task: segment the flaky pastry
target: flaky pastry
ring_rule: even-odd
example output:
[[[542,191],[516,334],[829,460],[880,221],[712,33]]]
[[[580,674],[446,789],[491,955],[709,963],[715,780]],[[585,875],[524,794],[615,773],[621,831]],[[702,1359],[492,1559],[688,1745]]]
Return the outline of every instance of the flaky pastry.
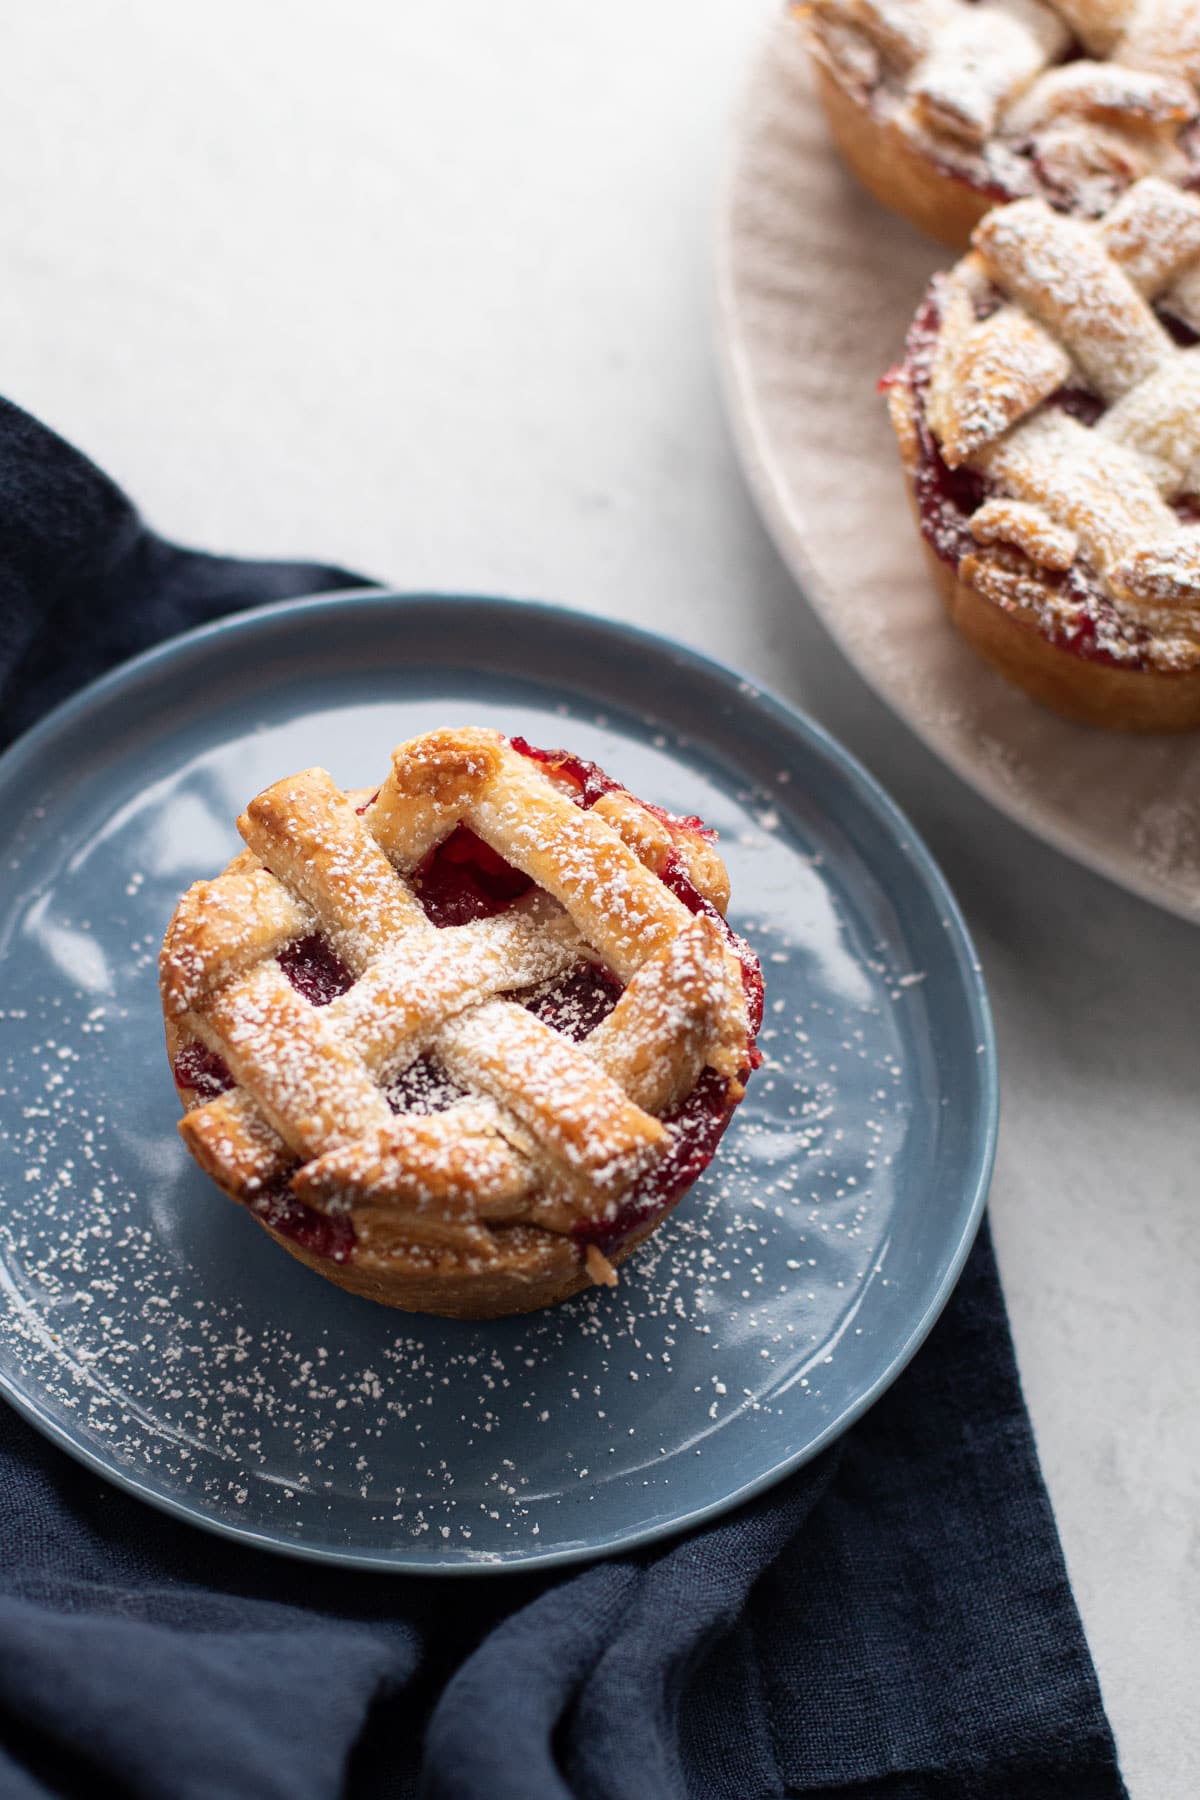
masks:
[[[485,730],[435,731],[400,746],[378,791],[344,794],[320,768],[277,782],[252,801],[237,825],[247,847],[215,880],[198,882],[182,897],[165,938],[159,970],[169,1055],[185,1114],[179,1130],[199,1165],[294,1256],[350,1291],[410,1310],[480,1318],[537,1309],[601,1281],[657,1226],[709,1160],[754,1067],[763,991],[757,961],[724,921],[728,877],[706,829],[638,801],[591,764]]]

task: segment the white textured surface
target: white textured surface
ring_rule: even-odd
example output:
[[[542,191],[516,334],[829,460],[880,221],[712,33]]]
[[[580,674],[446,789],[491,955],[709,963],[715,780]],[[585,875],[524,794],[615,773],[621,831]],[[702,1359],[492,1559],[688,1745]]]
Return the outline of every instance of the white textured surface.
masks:
[[[752,514],[722,422],[711,353],[709,246],[724,132],[764,12],[734,0],[621,0],[569,10],[546,0],[460,0],[454,8],[388,4],[314,5],[104,6],[43,0],[14,23],[0,67],[0,153],[8,176],[0,221],[0,388],[76,440],[131,488],[161,530],[217,549],[338,559],[398,583],[540,594],[662,628],[740,664],[813,711],[881,774],[930,840],[965,903],[991,978],[1005,1063],[1005,1124],[992,1213],[1024,1378],[1071,1568],[1135,1800],[1190,1800],[1200,1788],[1200,1458],[1197,1387],[1200,1364],[1200,935],[1072,865],[999,816],[943,769],[867,691],[805,608]]]

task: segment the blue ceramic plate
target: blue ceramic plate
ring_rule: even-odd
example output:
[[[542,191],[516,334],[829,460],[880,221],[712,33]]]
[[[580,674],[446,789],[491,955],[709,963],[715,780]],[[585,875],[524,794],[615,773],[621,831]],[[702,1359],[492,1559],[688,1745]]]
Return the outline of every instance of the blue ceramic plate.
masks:
[[[0,759],[0,839],[5,847],[0,943],[0,1388],[51,1439],[132,1492],[196,1523],[265,1547],[357,1566],[451,1573],[564,1562],[629,1547],[716,1515],[792,1470],[839,1434],[891,1381],[927,1333],[960,1269],[984,1206],[998,1112],[994,1047],[982,977],[956,905],[913,830],[859,765],[811,723],[722,667],[661,639],[560,609],[498,600],[374,595],[273,606],[180,638],[122,668],[61,708]],[[611,1291],[595,1290],[545,1314],[481,1325],[397,1314],[342,1293],[288,1258],[192,1166],[176,1134],[177,1103],[163,1053],[155,954],[179,892],[236,851],[235,815],[270,780],[318,761],[348,788],[376,783],[394,743],[437,724],[487,724],[596,759],[642,796],[716,825],[733,882],[732,918],[760,954],[767,980],[766,1059],[714,1165]]]

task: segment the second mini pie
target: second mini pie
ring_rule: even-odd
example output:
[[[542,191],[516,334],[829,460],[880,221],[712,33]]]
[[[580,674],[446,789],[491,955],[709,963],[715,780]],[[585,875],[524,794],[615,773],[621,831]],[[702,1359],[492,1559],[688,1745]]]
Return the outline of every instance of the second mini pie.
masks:
[[[986,660],[1035,697],[1071,719],[1129,730],[1179,730],[1200,726],[1200,200],[1160,181],[1139,182],[1101,221],[1090,223],[1060,215],[1036,199],[994,210],[974,231],[974,252],[933,284],[910,330],[905,360],[884,382],[916,516],[939,590],[956,625]]]

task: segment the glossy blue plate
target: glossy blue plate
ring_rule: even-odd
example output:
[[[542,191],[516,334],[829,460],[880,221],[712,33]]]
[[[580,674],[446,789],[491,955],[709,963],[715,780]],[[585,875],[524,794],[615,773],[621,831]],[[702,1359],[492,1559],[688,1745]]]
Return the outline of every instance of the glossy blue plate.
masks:
[[[946,1299],[980,1220],[992,1159],[998,1105],[993,1038],[982,976],[954,900],[912,829],[861,767],[814,725],[723,667],[661,639],[557,608],[498,600],[370,595],[273,606],[180,638],[126,666],[65,705],[0,759],[3,989],[0,1014],[0,1389],[54,1441],[131,1492],[199,1524],[277,1551],[386,1569],[462,1572],[569,1561],[629,1547],[718,1514],[812,1457],[865,1409],[914,1353]],[[481,1325],[397,1314],[344,1294],[290,1259],[193,1167],[176,1135],[177,1104],[163,1050],[155,955],[179,892],[239,848],[233,821],[248,797],[275,778],[318,761],[345,787],[375,784],[396,741],[440,724],[489,725],[596,759],[640,795],[718,826],[733,885],[732,919],[760,953],[767,981],[766,1057],[715,1164],[611,1291],[598,1289],[545,1314]]]

